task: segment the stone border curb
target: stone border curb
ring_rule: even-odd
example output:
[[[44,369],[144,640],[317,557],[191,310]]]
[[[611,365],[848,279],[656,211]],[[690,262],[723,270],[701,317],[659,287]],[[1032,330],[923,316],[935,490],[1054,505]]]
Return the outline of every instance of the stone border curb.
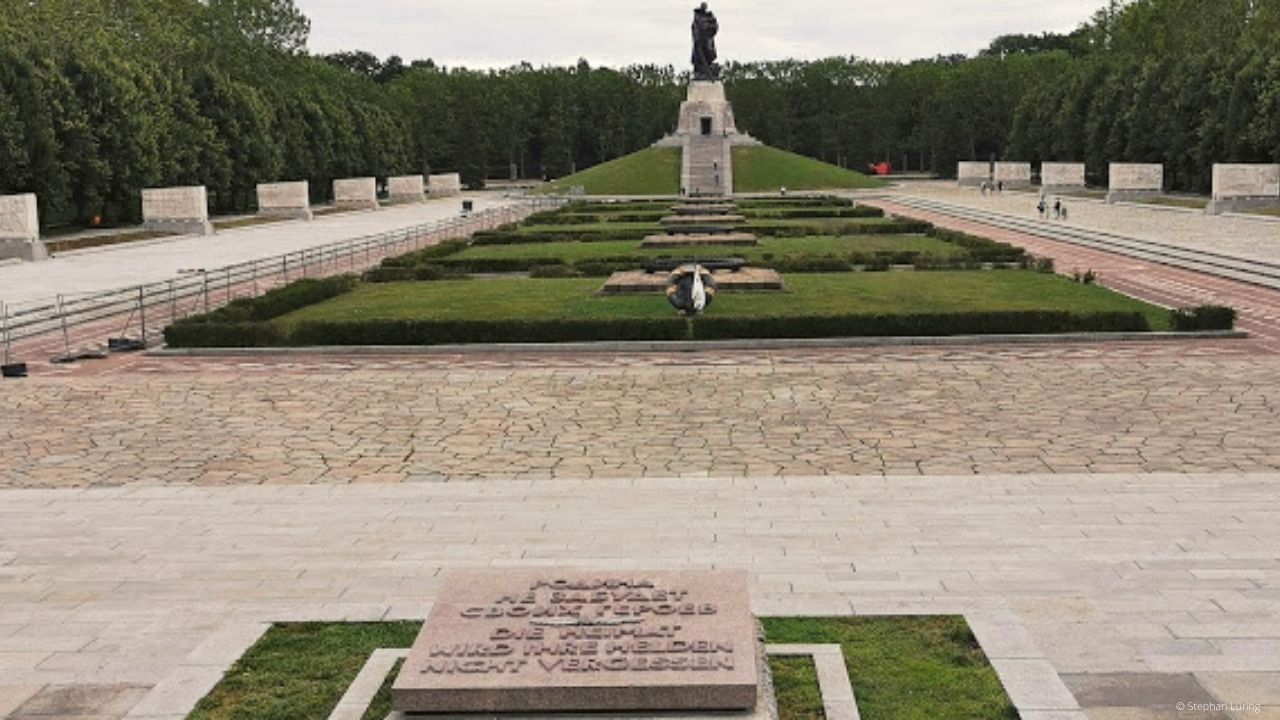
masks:
[[[174,720],[185,718],[216,685],[235,662],[266,633],[272,623],[247,621],[231,621],[213,633],[184,659],[174,670],[159,683],[125,716],[127,720]]]
[[[766,645],[766,656],[810,656],[814,659],[826,720],[860,720],[854,693],[847,674],[843,653],[840,645]],[[410,649],[384,649],[373,652],[327,720],[362,720],[396,662],[407,658]],[[598,714],[583,715],[587,717]]]
[[[1024,720],[1087,720],[1082,708],[1016,615],[1007,611],[947,612],[945,607],[931,614],[963,614],[1015,708]],[[229,622],[213,633],[129,712],[125,720],[182,720],[206,696],[240,657],[276,622],[349,622],[357,620],[391,621],[390,608],[365,614],[299,613],[289,618],[288,613],[271,622],[235,620]],[[841,648],[837,645],[766,645],[767,656],[813,656],[828,720],[859,720],[859,712]],[[360,720],[396,662],[407,656],[407,649],[375,649],[331,713],[328,720]],[[850,613],[868,617],[917,613],[889,612]],[[323,614],[337,619],[324,620]]]
[[[766,645],[766,656],[811,656],[814,662],[826,720],[861,720],[852,686],[849,679],[841,646],[833,644],[813,645],[771,645]]]
[[[515,344],[509,343],[424,346],[329,346],[282,348],[161,348],[148,351],[145,355],[157,357],[264,357],[362,355],[439,355],[504,353],[517,354],[606,353],[696,353],[706,351],[892,347],[918,347],[1087,344],[1092,343],[1171,342],[1190,340],[1242,340],[1251,337],[1248,332],[1237,330],[1201,332],[1087,333],[1044,335],[976,335],[927,337],[885,337],[700,341],[617,341]]]
[[[406,659],[411,651],[407,648],[399,649],[384,649],[375,650],[329,716],[327,720],[362,720],[392,669],[398,661]]]

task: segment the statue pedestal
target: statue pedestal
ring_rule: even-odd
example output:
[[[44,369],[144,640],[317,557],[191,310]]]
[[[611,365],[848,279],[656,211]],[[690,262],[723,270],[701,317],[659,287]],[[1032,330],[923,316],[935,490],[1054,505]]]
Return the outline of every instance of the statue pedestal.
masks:
[[[738,131],[731,103],[727,100],[723,82],[691,81],[686,99],[681,106],[676,132],[664,138],[655,145],[666,147],[683,147],[685,139],[698,136],[726,138],[731,145],[757,146],[761,143],[749,135]]]
[[[723,82],[693,81],[689,87],[686,101],[682,103],[676,131],[654,145],[661,147],[678,147],[683,149],[681,193],[693,196],[732,196],[733,181],[732,146],[759,146],[760,142],[737,129],[732,106],[727,100]]]
[[[681,106],[677,135],[709,135],[724,136],[728,134],[738,134],[731,104],[726,100],[724,83],[716,82],[694,81],[689,86],[687,99]]]

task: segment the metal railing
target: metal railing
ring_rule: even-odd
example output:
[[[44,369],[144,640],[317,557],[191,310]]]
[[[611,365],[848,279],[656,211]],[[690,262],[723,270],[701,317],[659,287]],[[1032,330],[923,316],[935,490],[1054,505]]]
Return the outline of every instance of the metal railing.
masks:
[[[4,356],[9,359],[17,342],[59,334],[67,352],[71,351],[72,331],[119,318],[123,327],[115,334],[109,326],[101,328],[111,337],[125,338],[133,330],[145,346],[154,332],[185,317],[210,311],[235,299],[256,297],[268,290],[299,279],[360,272],[388,257],[408,253],[443,240],[467,236],[480,231],[518,222],[537,212],[565,205],[569,200],[557,197],[524,197],[517,204],[425,224],[326,244],[265,259],[254,260],[216,268],[181,271],[180,278],[86,294],[60,294],[53,298],[20,305],[0,303],[0,342]]]

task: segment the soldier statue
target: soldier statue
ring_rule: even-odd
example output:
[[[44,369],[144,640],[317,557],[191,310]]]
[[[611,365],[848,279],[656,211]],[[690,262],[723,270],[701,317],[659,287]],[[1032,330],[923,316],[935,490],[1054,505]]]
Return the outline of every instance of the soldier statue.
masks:
[[[717,55],[715,39],[719,29],[718,21],[714,13],[709,10],[706,2],[694,10],[694,19],[692,27],[693,43],[692,61],[694,68],[694,79],[700,81],[717,81],[720,77],[720,65],[716,63]]]

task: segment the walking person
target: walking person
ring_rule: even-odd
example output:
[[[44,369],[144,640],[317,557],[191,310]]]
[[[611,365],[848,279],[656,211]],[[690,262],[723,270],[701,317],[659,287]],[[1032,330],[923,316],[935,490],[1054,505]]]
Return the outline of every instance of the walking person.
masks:
[[[1041,195],[1038,202],[1037,207],[1039,215],[1041,219],[1045,219],[1047,212],[1047,205],[1045,197]]]
[[[1060,198],[1055,198],[1054,207],[1053,205],[1055,219],[1061,219],[1062,213],[1062,203]]]

